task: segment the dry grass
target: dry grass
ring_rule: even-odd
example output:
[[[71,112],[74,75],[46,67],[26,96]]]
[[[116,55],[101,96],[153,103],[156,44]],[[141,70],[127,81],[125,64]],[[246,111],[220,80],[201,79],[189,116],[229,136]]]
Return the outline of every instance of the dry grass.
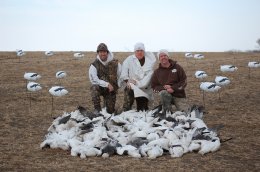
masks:
[[[184,53],[175,53],[174,57],[184,68],[188,76],[188,84],[187,91],[188,99],[191,104],[202,104],[202,95],[198,88],[198,82],[194,76],[196,70],[204,70],[210,75],[206,81],[213,81],[217,74],[221,75],[219,68],[219,64],[234,64],[239,68],[237,72],[233,73],[221,74],[227,76],[231,79],[231,84],[222,90],[220,101],[217,94],[206,93],[206,112],[204,120],[209,127],[218,124],[225,124],[219,136],[223,139],[232,137],[233,139],[222,144],[219,151],[202,156],[195,153],[190,153],[186,154],[181,158],[173,159],[168,155],[152,160],[142,158],[138,160],[125,156],[115,156],[105,159],[98,157],[93,157],[85,159],[81,159],[78,157],[72,157],[69,152],[51,149],[40,150],[40,144],[43,140],[48,128],[53,121],[52,116],[57,116],[63,113],[63,111],[69,112],[75,110],[78,104],[93,109],[90,97],[89,89],[90,83],[88,79],[88,68],[90,64],[95,58],[95,52],[86,52],[85,57],[81,60],[77,60],[73,59],[73,52],[57,52],[54,56],[46,58],[43,52],[29,52],[23,57],[19,59],[14,52],[1,52],[0,55],[0,102],[0,118],[1,122],[0,129],[0,154],[0,171],[259,171],[260,169],[260,129],[259,125],[260,117],[259,113],[260,111],[260,72],[259,68],[251,71],[251,78],[248,77],[248,73],[247,62],[255,60],[260,62],[260,54],[239,53],[235,54],[227,53],[204,53],[205,59],[195,61],[183,59]],[[37,72],[43,76],[39,81],[44,87],[40,92],[29,94],[26,90],[26,83],[23,77],[24,72]],[[59,84],[64,85],[70,94],[60,98],[54,98],[54,105],[53,114],[51,114],[51,97],[48,91],[50,87]],[[59,81],[55,79],[55,73],[60,70],[65,70],[68,74],[66,79]],[[115,57],[122,61],[131,53],[115,53]],[[118,95],[117,106],[122,106],[123,92],[120,91]],[[29,107],[31,98],[31,108]]]

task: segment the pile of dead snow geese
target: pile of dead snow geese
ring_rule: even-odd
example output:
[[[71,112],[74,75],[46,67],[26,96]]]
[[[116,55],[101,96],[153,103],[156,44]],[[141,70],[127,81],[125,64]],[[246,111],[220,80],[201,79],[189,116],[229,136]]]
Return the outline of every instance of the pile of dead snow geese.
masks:
[[[117,115],[110,115],[104,110],[99,114],[94,114],[79,106],[77,110],[69,113],[65,113],[54,120],[49,128],[44,140],[40,146],[42,149],[47,148],[69,150],[72,156],[78,156],[82,158],[93,156],[101,156],[105,158],[114,155],[127,155],[136,158],[146,157],[150,159],[154,159],[163,155],[168,154],[173,158],[178,157],[182,157],[184,153],[197,152],[202,155],[211,152],[217,151],[220,147],[221,142],[217,134],[217,127],[209,129],[202,119],[203,114],[201,106],[193,106],[189,113],[180,112],[168,113],[165,116],[161,114],[161,106],[149,111],[143,112],[136,112],[135,110],[127,111]]]

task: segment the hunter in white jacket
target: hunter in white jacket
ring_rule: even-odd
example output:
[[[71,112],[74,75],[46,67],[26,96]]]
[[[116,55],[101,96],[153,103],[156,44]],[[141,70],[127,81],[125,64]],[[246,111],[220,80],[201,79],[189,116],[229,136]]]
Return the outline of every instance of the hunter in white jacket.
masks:
[[[154,66],[156,62],[156,59],[153,53],[149,52],[145,52],[145,48],[143,43],[136,43],[134,50],[135,50],[135,54],[129,56],[124,60],[121,73],[120,80],[121,81],[126,84],[126,87],[124,93],[124,103],[123,107],[124,111],[130,110],[132,107],[135,98],[137,106],[137,110],[148,110],[148,101],[153,99],[152,98],[152,90],[150,84],[151,78],[154,70]]]

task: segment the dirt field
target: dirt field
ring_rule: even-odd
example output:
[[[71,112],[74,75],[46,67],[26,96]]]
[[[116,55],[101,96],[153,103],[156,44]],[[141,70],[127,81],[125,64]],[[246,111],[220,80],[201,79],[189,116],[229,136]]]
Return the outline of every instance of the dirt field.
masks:
[[[210,153],[203,156],[196,153],[189,153],[180,158],[173,159],[167,154],[152,161],[146,158],[136,159],[125,156],[114,156],[107,159],[100,157],[92,157],[85,159],[70,156],[70,152],[61,150],[49,149],[40,150],[40,144],[43,140],[48,128],[53,121],[53,117],[61,115],[64,111],[69,112],[75,110],[78,105],[93,109],[89,91],[88,68],[95,57],[95,52],[85,52],[85,58],[78,60],[73,59],[73,52],[56,52],[54,56],[45,58],[44,52],[29,52],[21,58],[17,57],[15,52],[0,52],[0,59],[0,135],[0,171],[129,171],[227,171],[260,171],[260,122],[260,68],[252,69],[249,77],[249,71],[247,65],[249,61],[260,61],[260,54],[246,53],[203,53],[206,59],[198,60],[186,60],[183,53],[174,53],[174,57],[184,68],[188,76],[187,97],[190,104],[203,104],[202,93],[199,89],[199,83],[194,76],[195,70],[204,70],[210,75],[205,81],[213,81],[216,75],[228,76],[231,81],[230,85],[222,89],[220,96],[216,93],[206,93],[205,99],[206,113],[203,119],[209,127],[219,124],[225,124],[220,133],[220,139],[233,138],[222,144],[220,150],[214,153]],[[43,86],[42,90],[36,93],[29,93],[26,89],[26,82],[23,76],[25,72],[38,72],[43,77],[38,82]],[[53,85],[62,85],[69,91],[68,95],[58,98],[54,98],[54,106],[52,110],[51,97],[48,91]],[[238,66],[238,71],[231,73],[221,73],[218,67],[223,64],[232,64]],[[59,81],[55,77],[55,73],[61,70],[67,71],[68,77]],[[114,53],[116,58],[121,62],[131,53]],[[122,106],[123,96],[123,91],[119,90],[117,106]]]

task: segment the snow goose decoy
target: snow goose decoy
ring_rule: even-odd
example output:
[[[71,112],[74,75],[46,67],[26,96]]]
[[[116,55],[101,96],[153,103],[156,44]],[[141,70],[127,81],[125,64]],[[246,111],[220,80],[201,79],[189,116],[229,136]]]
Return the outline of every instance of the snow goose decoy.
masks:
[[[16,53],[17,57],[20,57],[19,60],[19,64],[21,62],[21,58],[23,55],[24,57],[25,53],[23,50],[16,50]]]
[[[249,62],[248,65],[248,69],[249,70],[248,73],[249,71],[248,75],[250,79],[251,77],[251,68],[256,68],[260,67],[260,63],[258,62],[254,62],[256,61],[252,62]]]
[[[25,52],[23,50],[19,49],[20,50],[16,50],[17,56],[19,56],[20,57],[25,55]]]
[[[66,95],[68,92],[64,87],[58,86],[53,86],[50,90],[49,88],[49,92],[52,96],[51,95],[52,99],[52,103],[51,114],[52,116],[53,109],[54,99],[53,101],[54,97],[53,99],[54,96],[59,97]]]
[[[82,53],[77,52],[79,53],[74,53],[74,58],[77,59],[82,59],[84,56],[84,54]]]
[[[54,54],[54,52],[50,51],[46,51],[45,54],[47,56],[53,56]]]
[[[233,72],[237,70],[238,68],[236,66],[232,65],[221,65],[220,68],[221,71],[224,72]]]
[[[193,58],[193,54],[191,53],[185,53],[185,57],[188,58]]]
[[[203,59],[204,57],[204,55],[200,54],[194,54],[194,59]]]
[[[260,67],[260,62],[254,62],[256,61],[252,62],[249,62],[248,65],[249,68],[256,68]]]
[[[41,90],[42,88],[39,83],[33,82],[30,81],[27,85],[27,87],[28,91],[35,92]]]
[[[29,102],[30,107],[29,105],[30,109],[31,107],[31,92],[36,92],[42,89],[42,88],[39,83],[33,82],[29,82],[27,85],[27,90],[30,91],[30,99],[29,97],[30,101],[29,100],[30,104]]]
[[[61,83],[61,79],[65,78],[67,75],[68,74],[64,71],[60,71],[56,72],[56,78],[58,79],[59,83],[60,85]]]
[[[65,78],[67,75],[68,74],[64,71],[58,71],[56,74],[56,78],[59,79]]]
[[[208,76],[206,72],[204,71],[196,71],[195,73],[195,77],[198,79],[202,79],[207,77]]]
[[[221,87],[216,84],[217,83],[209,82],[203,82],[200,84],[200,88],[204,91],[209,92],[217,92]]]
[[[205,90],[207,92],[216,92],[220,93],[218,91],[219,91],[221,87],[216,84],[217,83],[209,82],[202,82],[200,85],[200,89],[203,90],[203,103],[205,108],[205,92],[204,94]],[[220,94],[219,95],[219,100],[220,98]]]
[[[49,91],[49,93],[53,96],[54,96],[60,97],[65,95],[69,92],[63,87],[59,86],[53,86]]]
[[[230,80],[226,77],[220,76],[216,76],[215,81],[217,85],[222,86],[228,85],[230,82]]]
[[[42,76],[37,73],[29,72],[24,74],[24,78],[29,81],[35,81],[41,78],[41,77]]]

